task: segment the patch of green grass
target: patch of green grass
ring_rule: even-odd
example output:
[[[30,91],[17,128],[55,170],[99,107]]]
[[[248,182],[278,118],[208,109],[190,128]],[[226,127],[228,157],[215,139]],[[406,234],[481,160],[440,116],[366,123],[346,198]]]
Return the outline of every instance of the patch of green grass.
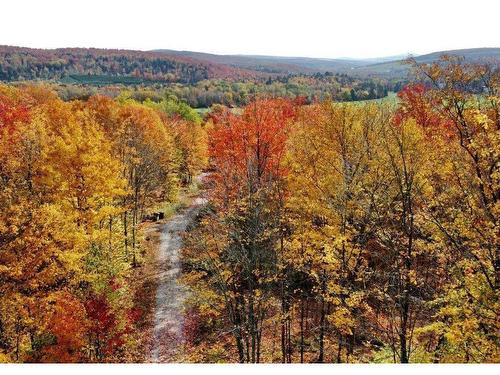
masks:
[[[199,115],[203,117],[205,114],[210,112],[211,110],[211,108],[196,108],[195,110]]]
[[[164,202],[157,205],[150,211],[153,212],[164,212],[165,218],[166,219],[167,219],[173,216],[179,211],[184,208],[188,205],[186,201],[182,199],[179,200],[175,202]]]
[[[384,103],[397,104],[399,100],[398,96],[397,98],[397,93],[393,92],[389,92],[387,96],[383,98],[373,99],[362,100],[351,102],[348,103]]]
[[[211,108],[195,108],[195,110],[200,116],[204,116],[206,114],[211,112]],[[243,108],[239,107],[234,107],[230,108],[231,112],[235,114],[240,114],[243,112]]]
[[[148,210],[148,213],[153,212],[164,212],[165,220],[171,217],[181,210],[187,207],[191,204],[192,199],[199,193],[200,187],[197,181],[193,181],[189,186],[180,189],[177,200],[173,202],[163,202],[156,205],[150,210]]]

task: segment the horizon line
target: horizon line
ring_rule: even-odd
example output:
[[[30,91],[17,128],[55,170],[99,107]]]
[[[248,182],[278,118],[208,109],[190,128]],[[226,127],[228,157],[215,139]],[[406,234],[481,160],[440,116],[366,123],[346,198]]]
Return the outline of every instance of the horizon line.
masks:
[[[263,57],[288,58],[301,58],[327,60],[364,60],[390,58],[395,58],[403,56],[409,57],[414,55],[414,57],[441,52],[480,49],[498,49],[499,47],[488,47],[484,46],[478,47],[458,48],[437,51],[417,52],[408,52],[385,55],[368,56],[360,57],[350,57],[346,56],[334,57],[316,57],[301,55],[274,55],[254,53],[220,53],[186,49],[157,48],[153,49],[139,49],[127,48],[105,47],[86,47],[76,46],[54,47],[34,47],[4,44],[0,44],[0,47],[5,47],[24,48],[38,50],[80,49],[87,49],[106,50],[125,51],[150,52],[161,53],[161,51],[183,52],[192,53],[197,53],[221,56]]]

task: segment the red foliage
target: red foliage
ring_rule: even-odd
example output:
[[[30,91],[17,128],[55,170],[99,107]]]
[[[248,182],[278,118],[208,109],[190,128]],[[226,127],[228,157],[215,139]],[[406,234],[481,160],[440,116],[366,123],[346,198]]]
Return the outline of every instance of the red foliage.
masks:
[[[86,301],[85,306],[88,316],[92,321],[91,327],[91,331],[95,333],[102,333],[104,334],[111,331],[115,327],[116,323],[115,315],[112,311],[107,299],[104,295],[99,295],[92,298]]]
[[[209,153],[211,161],[217,172],[213,175],[217,183],[224,187],[224,193],[231,195],[243,188],[248,188],[255,191],[265,184],[283,176],[286,172],[281,163],[284,154],[290,122],[296,115],[297,106],[292,101],[284,99],[268,99],[255,101],[245,107],[242,115],[236,115],[225,109],[220,109],[214,112],[211,116],[214,126],[209,135]]]
[[[124,332],[120,331],[117,326],[118,320],[109,303],[105,295],[102,294],[88,299],[85,304],[87,315],[90,321],[89,328],[89,332],[93,338],[94,344],[99,350],[98,356],[109,356],[122,347],[124,343],[123,336]]]
[[[435,110],[436,104],[429,94],[429,89],[423,84],[412,84],[407,86],[397,94],[400,100],[400,105],[394,116],[394,120],[397,125],[412,117],[424,130],[428,135],[437,134],[442,134],[449,138],[453,135],[450,122],[445,119]],[[439,127],[440,131],[436,132]]]
[[[6,128],[10,134],[13,130],[15,122],[25,122],[29,121],[30,117],[29,105],[20,102],[0,93],[0,130]]]
[[[127,312],[127,318],[129,325],[128,327],[131,327],[131,325],[136,324],[143,316],[144,312],[142,309],[136,308],[135,307],[130,309]]]
[[[400,107],[396,113],[394,119],[397,124],[399,124],[410,118],[414,118],[418,124],[424,127],[428,127],[433,122],[433,118],[430,114],[424,96],[427,90],[424,84],[414,84],[405,86],[398,94],[400,101]]]
[[[189,309],[189,311],[186,315],[183,326],[183,330],[184,336],[188,344],[196,344],[203,340],[208,331],[206,326],[204,327],[203,323],[208,321],[207,317],[201,318],[198,308],[194,307]]]
[[[306,96],[298,96],[293,99],[293,104],[296,106],[300,106],[304,105],[308,103],[308,100]]]

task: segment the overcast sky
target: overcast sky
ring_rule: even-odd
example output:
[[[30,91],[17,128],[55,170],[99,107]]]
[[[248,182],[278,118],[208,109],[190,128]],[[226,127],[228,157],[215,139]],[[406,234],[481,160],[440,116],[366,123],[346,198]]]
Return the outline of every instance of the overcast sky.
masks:
[[[370,57],[412,53],[419,54],[442,50],[479,47],[500,47],[499,0],[450,1],[436,0],[345,0],[341,1],[315,0],[289,1],[269,0],[179,0],[175,1],[159,0],[37,0],[5,0],[0,5],[0,44],[42,48],[75,47],[117,48],[142,50],[161,49],[189,50],[225,54],[249,54],[322,57]]]

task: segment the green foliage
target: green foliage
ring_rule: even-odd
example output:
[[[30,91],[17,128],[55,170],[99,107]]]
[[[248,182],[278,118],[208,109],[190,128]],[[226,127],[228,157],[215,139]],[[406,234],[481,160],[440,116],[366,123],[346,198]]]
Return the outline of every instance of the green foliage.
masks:
[[[198,113],[185,102],[180,100],[176,96],[168,95],[159,102],[154,102],[147,98],[144,103],[145,105],[158,110],[170,116],[178,116],[186,120],[197,124],[201,124],[201,118]]]

